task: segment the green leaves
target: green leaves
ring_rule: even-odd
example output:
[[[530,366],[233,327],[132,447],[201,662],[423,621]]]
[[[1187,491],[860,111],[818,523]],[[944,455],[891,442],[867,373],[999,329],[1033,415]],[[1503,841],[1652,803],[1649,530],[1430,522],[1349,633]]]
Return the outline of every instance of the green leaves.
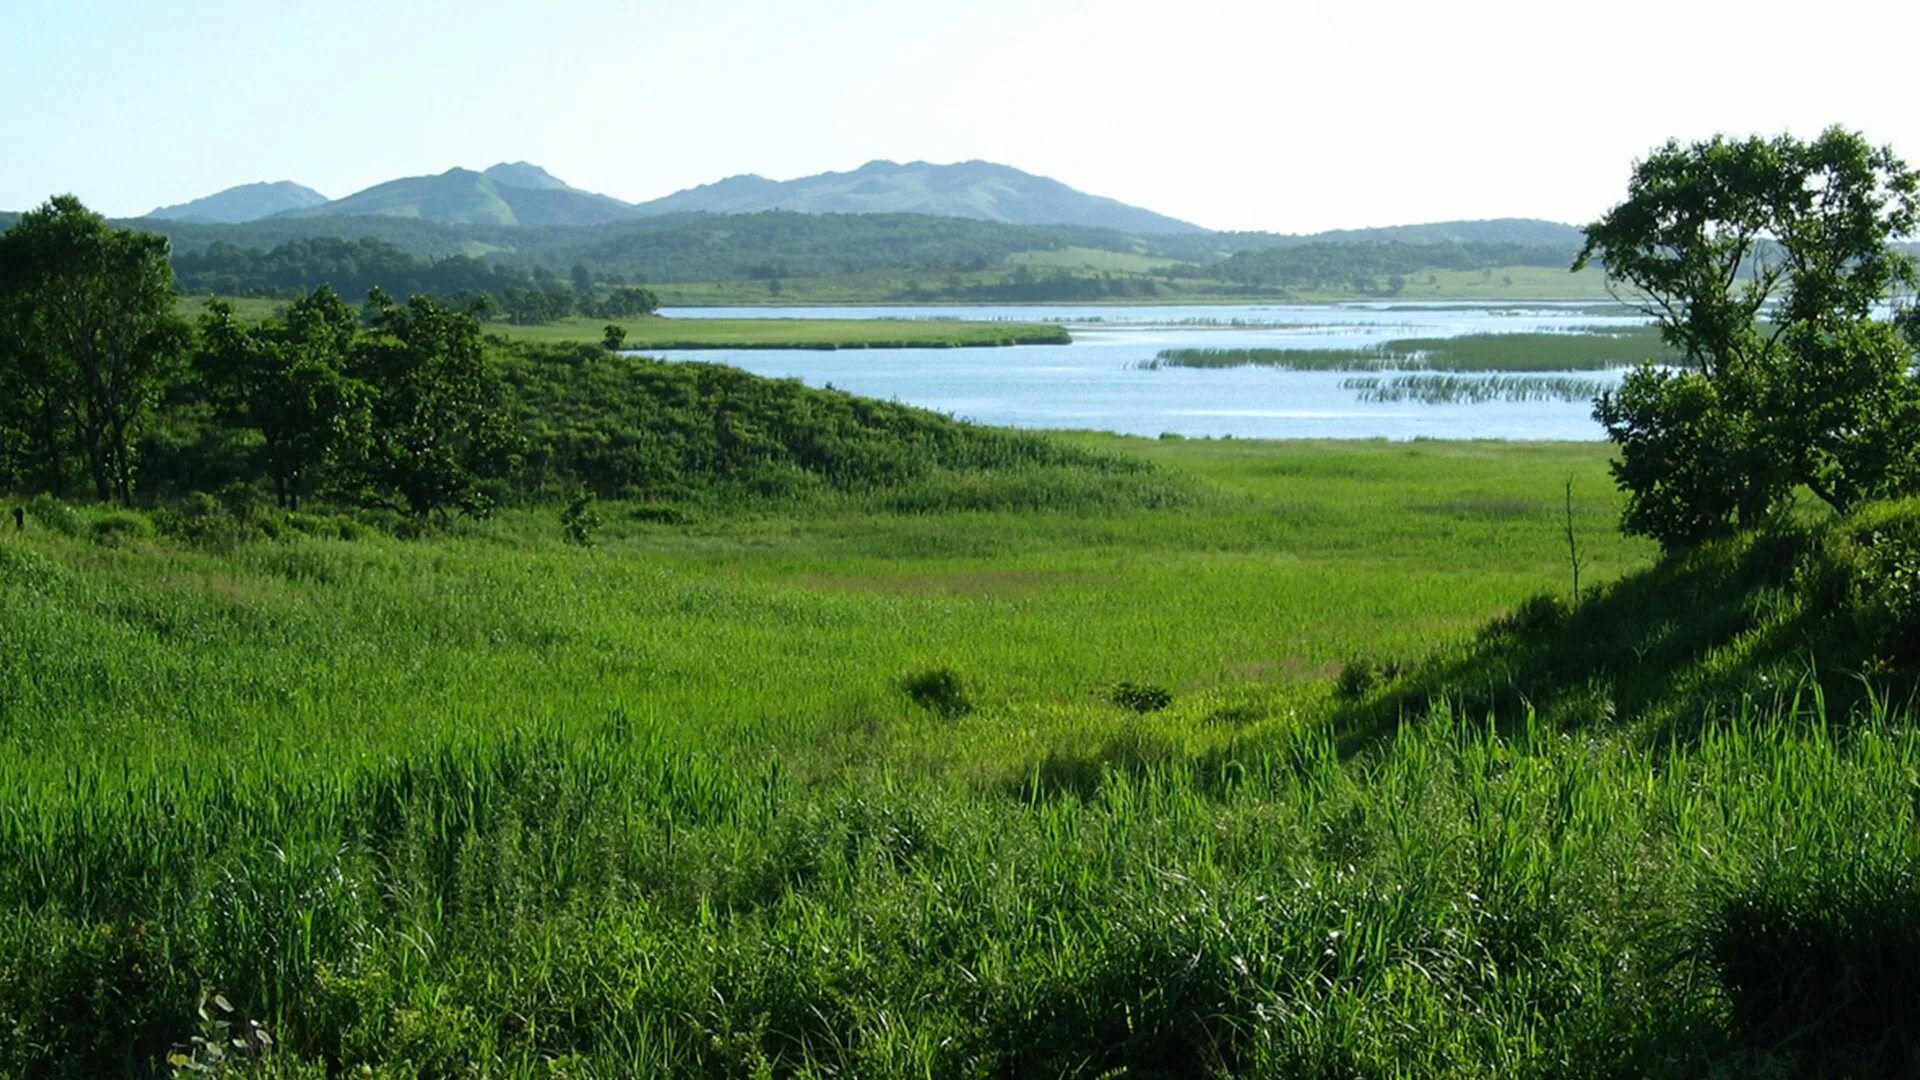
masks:
[[[70,195],[61,195],[25,214],[0,240],[0,390],[7,391],[0,409],[0,449],[38,469],[55,488],[65,480],[76,457],[83,463],[100,499],[131,500],[135,469],[132,437],[147,412],[177,375],[188,332],[173,311],[173,281],[164,237],[113,228]]]
[[[1841,511],[1872,495],[1908,490],[1920,476],[1911,447],[1920,423],[1920,392],[1911,373],[1913,344],[1876,319],[1881,304],[1914,279],[1914,265],[1889,242],[1912,231],[1916,221],[1916,175],[1888,149],[1874,149],[1857,134],[1835,127],[1808,144],[1788,136],[1667,144],[1636,168],[1627,200],[1590,226],[1575,270],[1600,257],[1612,282],[1626,286],[1657,321],[1664,339],[1683,352],[1689,374],[1679,378],[1645,368],[1597,403],[1595,413],[1622,452],[1614,474],[1630,497],[1622,527],[1677,548],[1761,519],[1773,502],[1799,483]]]
[[[500,381],[484,360],[477,320],[420,295],[400,306],[376,290],[367,307],[372,333],[356,347],[352,373],[372,389],[370,424],[364,439],[353,441],[357,459],[352,463],[365,502],[397,498],[401,508],[417,518],[454,511],[483,516],[494,502],[486,490],[488,482],[505,474],[516,446],[502,413]]]
[[[203,383],[230,424],[257,431],[262,439],[260,457],[273,484],[279,506],[295,509],[315,478],[335,469],[353,433],[365,430],[369,387],[346,374],[356,341],[356,315],[337,295],[324,286],[289,307],[283,320],[269,319],[251,328],[237,322],[229,305],[215,300],[202,320],[197,366]]]

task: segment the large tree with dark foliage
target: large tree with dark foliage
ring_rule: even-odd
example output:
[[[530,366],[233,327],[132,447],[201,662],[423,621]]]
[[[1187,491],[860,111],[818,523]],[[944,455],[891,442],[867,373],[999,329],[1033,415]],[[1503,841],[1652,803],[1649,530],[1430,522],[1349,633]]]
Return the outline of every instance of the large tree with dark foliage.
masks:
[[[283,317],[248,325],[236,319],[232,305],[215,300],[201,320],[197,367],[203,384],[228,424],[256,432],[260,438],[259,456],[281,507],[296,510],[315,476],[328,469],[355,434],[366,432],[367,387],[347,374],[354,352],[359,315],[324,285],[288,307]]]
[[[190,333],[174,312],[174,286],[165,237],[114,228],[71,195],[62,195],[23,215],[0,239],[0,408],[1,444],[12,461],[11,473],[40,472],[49,487],[58,488],[68,475],[70,459],[78,458],[101,500],[131,501],[135,477],[134,440],[140,422],[177,372]]]
[[[1575,270],[1596,257],[1659,324],[1663,338],[1686,357],[1678,371],[1644,366],[1596,403],[1595,413],[1621,451],[1613,473],[1629,496],[1623,527],[1677,548],[1759,521],[1795,486],[1803,485],[1841,511],[1866,498],[1912,488],[1920,477],[1920,384],[1914,379],[1912,344],[1887,317],[1886,305],[1914,278],[1914,265],[1891,242],[1912,232],[1916,219],[1916,176],[1891,150],[1874,148],[1856,133],[1833,127],[1809,143],[1787,136],[1667,144],[1636,167],[1626,200],[1588,228]]]
[[[489,485],[507,473],[514,444],[503,415],[500,382],[484,359],[479,325],[472,316],[420,295],[401,305],[376,289],[366,308],[371,332],[358,343],[351,374],[369,388],[369,427],[348,449],[354,497],[364,503],[390,506],[421,518],[455,512],[484,516],[492,507]]]

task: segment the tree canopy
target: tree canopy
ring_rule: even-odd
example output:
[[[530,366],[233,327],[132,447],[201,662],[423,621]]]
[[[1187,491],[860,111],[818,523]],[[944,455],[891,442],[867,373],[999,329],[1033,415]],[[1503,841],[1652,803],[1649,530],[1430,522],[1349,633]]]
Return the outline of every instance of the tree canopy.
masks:
[[[190,338],[186,326],[174,313],[174,285],[165,237],[113,227],[71,195],[62,195],[23,215],[0,239],[0,403],[0,446],[12,458],[11,473],[37,472],[56,490],[66,482],[70,460],[79,459],[99,498],[131,501],[135,474],[134,445],[138,427],[178,367]]]
[[[1864,498],[1912,488],[1920,475],[1920,386],[1913,377],[1913,342],[1898,330],[1893,306],[1914,279],[1914,264],[1893,242],[1912,233],[1916,218],[1916,175],[1889,149],[1873,147],[1859,134],[1835,127],[1808,143],[1789,136],[1667,144],[1636,166],[1626,200],[1588,228],[1575,270],[1594,259],[1658,322],[1663,338],[1686,358],[1679,371],[1644,366],[1596,403],[1595,414],[1621,449],[1613,472],[1629,496],[1623,527],[1675,548],[1761,521],[1793,487],[1803,485],[1836,509],[1845,510]]]

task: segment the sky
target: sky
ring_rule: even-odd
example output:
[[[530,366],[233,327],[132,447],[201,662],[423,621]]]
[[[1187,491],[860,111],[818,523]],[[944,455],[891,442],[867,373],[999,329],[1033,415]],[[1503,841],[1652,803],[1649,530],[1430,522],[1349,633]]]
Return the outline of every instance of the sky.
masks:
[[[1285,232],[1511,216],[1585,223],[1621,199],[1634,161],[1669,139],[1790,132],[1807,138],[1838,122],[1920,164],[1920,86],[1911,57],[1920,36],[1920,3],[1628,0],[1602,5],[1421,0],[1325,0],[1311,4],[1241,0],[945,0],[506,2],[285,4],[266,0],[0,0],[0,209],[27,209],[62,191],[111,216],[132,216],[248,181],[292,179],[336,198],[389,179],[527,159],[576,186],[636,202],[749,171],[778,179],[852,169],[869,160],[996,161],[1212,228]]]

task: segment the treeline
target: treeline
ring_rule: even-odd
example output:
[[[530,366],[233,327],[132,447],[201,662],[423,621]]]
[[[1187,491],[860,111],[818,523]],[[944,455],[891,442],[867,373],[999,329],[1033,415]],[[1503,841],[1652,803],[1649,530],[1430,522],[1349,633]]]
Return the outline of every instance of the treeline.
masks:
[[[382,217],[275,219],[228,225],[142,219],[131,226],[169,236],[185,277],[188,257],[218,244],[265,251],[303,241],[344,236],[375,238],[419,259],[443,260],[481,249],[493,265],[532,273],[543,267],[558,274],[580,264],[605,281],[658,283],[747,279],[755,268],[780,265],[785,276],[817,276],[891,269],[986,269],[1017,253],[1079,246],[1122,251],[1150,251],[1154,242],[1103,229],[1063,226],[1029,226],[912,214],[812,214],[772,211],[744,215],[676,214],[599,226],[520,227],[448,224]]]
[[[1473,243],[1414,243],[1382,242],[1296,244],[1238,252],[1212,265],[1181,267],[1180,276],[1215,278],[1246,286],[1293,289],[1354,289],[1362,292],[1397,291],[1392,282],[1398,277],[1403,288],[1409,276],[1436,270],[1490,271],[1503,267],[1526,266],[1566,269],[1577,253],[1576,246]]]
[[[543,265],[528,271],[463,255],[418,259],[390,243],[367,236],[355,241],[320,237],[290,241],[266,251],[220,242],[172,257],[178,286],[188,293],[290,299],[326,286],[343,295],[365,295],[378,288],[397,295],[431,295],[473,310],[483,318],[497,317],[520,324],[543,323],[577,314],[619,320],[649,314],[659,307],[654,293],[617,277],[607,279],[576,263],[565,282]]]
[[[136,227],[172,237],[182,286],[189,291],[289,297],[326,282],[346,296],[377,284],[396,295],[528,292],[538,274],[569,283],[575,266],[606,284],[710,282],[830,276],[896,271],[933,283],[949,275],[996,271],[1017,254],[1083,248],[1180,260],[1181,265],[1158,275],[1231,283],[1248,289],[1345,289],[1359,280],[1381,288],[1387,278],[1440,269],[1479,270],[1518,265],[1565,268],[1578,243],[1557,238],[1567,228],[1539,222],[1471,223],[1357,231],[1321,239],[1254,233],[1135,237],[1102,228],[1030,226],[912,214],[812,214],[772,211],[741,215],[677,214],[592,227],[460,225],[381,217],[277,219],[234,225],[142,220]],[[1050,280],[1000,281],[971,298],[945,288],[940,295],[985,300],[1090,300],[1097,285],[1065,286]]]
[[[1152,299],[1161,296],[1160,283],[1145,275],[1075,272],[1064,269],[1039,271],[1020,264],[996,281],[967,284],[958,280],[929,285],[915,280],[908,283],[900,298],[912,301],[1011,302],[1086,302],[1126,299]]]
[[[291,512],[315,497],[339,506],[380,509],[417,519],[485,513],[500,503],[585,488],[600,495],[645,498],[762,497],[819,491],[881,491],[901,507],[927,496],[935,473],[976,499],[963,478],[1013,472],[1047,481],[990,496],[1032,504],[1114,497],[1136,502],[1168,498],[1145,465],[1076,451],[1038,436],[982,429],[925,411],[703,364],[678,365],[618,355],[592,346],[541,346],[486,338],[474,314],[423,295],[399,303],[377,287],[358,309],[323,285],[259,323],[243,322],[225,302],[213,302],[194,325],[179,318],[164,238],[112,227],[68,195],[27,214],[0,238],[0,490],[63,497],[79,490],[122,505],[221,493],[261,493]]]

